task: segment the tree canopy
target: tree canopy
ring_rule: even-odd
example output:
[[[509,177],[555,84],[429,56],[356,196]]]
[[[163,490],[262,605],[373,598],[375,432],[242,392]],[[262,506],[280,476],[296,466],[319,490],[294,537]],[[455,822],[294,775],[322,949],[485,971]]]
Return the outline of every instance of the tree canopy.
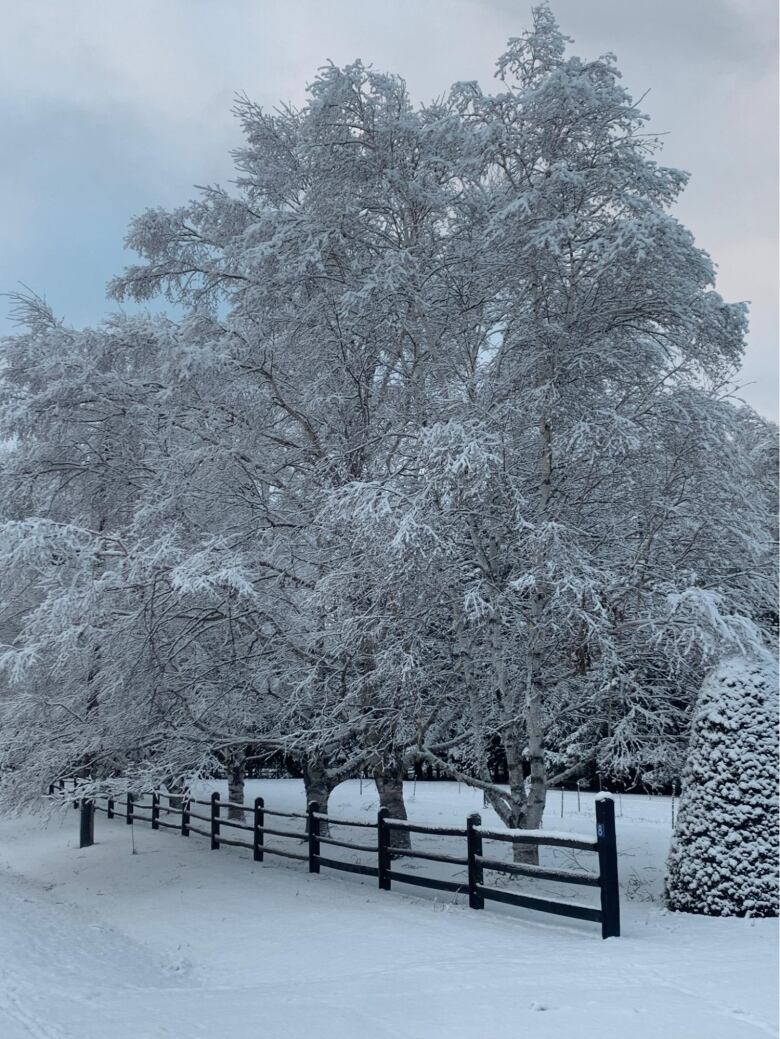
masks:
[[[171,300],[182,316],[118,317],[85,331],[67,328],[37,296],[16,299],[23,331],[3,341],[0,575],[4,686],[0,701],[0,788],[14,804],[61,775],[180,777],[253,756],[291,755],[336,781],[360,769],[378,773],[425,760],[480,788],[510,826],[538,826],[548,785],[591,773],[660,784],[681,773],[694,696],[705,670],[726,653],[758,653],[776,632],[774,525],[775,429],[728,395],[748,327],[745,305],[727,303],[715,292],[713,263],[671,212],[687,176],[657,162],[659,146],[610,55],[587,61],[573,56],[548,7],[499,59],[495,93],[461,82],[434,104],[415,106],[402,80],[361,64],[320,69],[303,106],[266,112],[244,97],[235,103],[244,138],[230,189],[212,185],[180,209],[148,211],[132,220],[126,241],[141,259],[109,284],[115,299]],[[490,764],[497,752],[507,764],[509,788],[497,783]]]

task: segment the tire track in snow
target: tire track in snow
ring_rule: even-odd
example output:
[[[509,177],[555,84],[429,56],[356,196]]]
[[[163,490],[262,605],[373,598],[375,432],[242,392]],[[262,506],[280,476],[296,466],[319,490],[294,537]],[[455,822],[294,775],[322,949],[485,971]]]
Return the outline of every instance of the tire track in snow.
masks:
[[[44,1023],[40,1018],[26,1009],[27,998],[25,994],[21,994],[9,971],[3,970],[0,976],[0,1013],[8,1019],[9,1027],[15,1024],[22,1027],[17,1034],[28,1039],[70,1039],[62,1031],[52,1025]],[[4,1039],[16,1039],[14,1032],[3,1030]]]
[[[708,1002],[710,1008],[727,1019],[746,1025],[773,1039],[778,1039],[778,1031],[774,1026],[748,1012],[741,1009],[736,1009],[709,997]],[[671,980],[659,970],[652,968],[645,971],[650,977],[654,978],[659,985],[686,997],[697,1003],[701,1001],[701,993]]]
[[[96,921],[88,911],[58,900],[53,893],[5,870],[0,878],[0,1033],[4,1039],[82,1039],[109,1034],[110,1029],[100,1022],[101,1017],[118,1018],[127,991],[174,991],[179,988],[175,974],[151,951],[109,927]],[[162,1019],[154,1023],[154,1035],[174,1035]]]

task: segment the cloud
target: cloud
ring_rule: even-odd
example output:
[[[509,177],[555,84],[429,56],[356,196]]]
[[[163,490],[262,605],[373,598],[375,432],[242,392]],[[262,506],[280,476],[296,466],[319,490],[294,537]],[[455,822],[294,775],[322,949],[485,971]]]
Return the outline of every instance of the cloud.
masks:
[[[238,128],[230,113],[233,95],[241,90],[268,108],[284,100],[303,101],[305,85],[328,58],[341,65],[358,57],[404,76],[415,99],[428,101],[459,79],[491,80],[495,61],[506,40],[529,24],[531,4],[509,0],[395,0],[381,4],[354,0],[137,0],[123,5],[95,0],[40,0],[6,6],[0,85],[0,132],[5,148],[0,177],[0,289],[13,287],[18,278],[49,294],[55,307],[76,320],[96,320],[104,309],[103,284],[126,261],[120,244],[129,217],[149,205],[173,205],[192,196],[193,184],[228,180],[232,174],[229,151],[239,143]],[[748,362],[763,387],[746,393],[762,410],[774,413],[777,400],[766,390],[776,366],[776,261],[767,229],[777,224],[777,11],[771,0],[554,0],[553,7],[576,52],[589,56],[616,51],[626,84],[636,97],[650,88],[643,105],[652,117],[651,128],[667,133],[663,160],[693,173],[678,214],[720,264],[723,293],[754,300]]]

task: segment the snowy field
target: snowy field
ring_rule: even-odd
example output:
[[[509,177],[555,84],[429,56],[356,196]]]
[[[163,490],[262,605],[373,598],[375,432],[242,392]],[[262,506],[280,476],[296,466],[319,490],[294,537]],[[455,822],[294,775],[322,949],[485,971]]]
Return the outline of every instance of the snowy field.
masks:
[[[469,911],[466,898],[395,885],[391,893],[377,891],[375,880],[326,870],[310,877],[304,865],[273,858],[255,865],[250,852],[230,847],[211,853],[206,840],[96,816],[96,846],[79,851],[77,813],[0,820],[0,1038],[5,1039],[310,1039],[486,1039],[521,1036],[531,1039],[741,1039],[777,1035],[777,921],[700,918],[667,913],[659,902],[672,818],[669,798],[624,795],[617,809],[623,937],[602,942],[599,926],[489,903],[484,912]],[[408,783],[405,796],[412,821],[462,826],[469,811],[482,811],[484,824],[496,822],[475,792],[447,783]],[[550,795],[544,828],[594,834],[593,795],[569,793]],[[364,819],[374,816],[378,803],[373,783],[340,785],[331,798],[331,814]],[[269,808],[303,810],[303,784],[281,779],[247,784],[247,801],[261,793]],[[561,886],[523,880],[524,891],[561,896]],[[456,851],[445,839],[413,836],[417,846]],[[427,872],[433,864],[406,859],[403,871]],[[576,899],[597,901],[598,891],[580,888]],[[589,867],[588,854],[576,853],[579,866]]]

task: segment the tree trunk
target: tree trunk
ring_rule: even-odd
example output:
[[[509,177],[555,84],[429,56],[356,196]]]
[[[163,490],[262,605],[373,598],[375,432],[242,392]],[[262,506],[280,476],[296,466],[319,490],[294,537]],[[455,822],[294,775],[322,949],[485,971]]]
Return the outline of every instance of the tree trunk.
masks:
[[[245,814],[242,808],[235,807],[232,805],[244,805],[244,762],[243,757],[239,759],[232,759],[228,764],[228,799],[231,803],[228,808],[228,818],[241,822],[245,822]]]
[[[508,724],[504,731],[502,739],[506,757],[509,791],[508,796],[488,793],[488,801],[509,829],[537,829],[540,823],[538,787],[532,784],[532,797],[527,795],[522,752],[524,739],[528,741],[532,756],[536,755],[537,776],[539,762],[544,776],[544,764],[541,752],[541,730],[534,714],[534,724],[529,720],[528,693],[526,689],[525,705],[525,733],[515,724]],[[499,701],[509,720],[519,715],[523,701],[518,691],[510,690],[507,678],[501,635],[498,626],[497,610],[491,619],[491,637],[493,645]],[[514,862],[538,865],[538,846],[531,844],[517,843],[512,845]],[[541,811],[544,807],[544,791],[542,787]]]
[[[384,764],[373,773],[377,788],[381,807],[388,809],[390,818],[406,820],[407,816],[403,794],[403,787],[404,767],[401,761],[396,760]],[[411,849],[411,841],[409,832],[402,830],[390,829],[389,834],[390,847],[405,850]]]
[[[328,802],[330,794],[337,784],[330,776],[322,759],[312,758],[304,760],[302,768],[307,808],[310,801],[316,801],[319,806],[320,812],[327,814],[328,810]],[[320,834],[325,837],[330,836],[328,820],[320,820]]]
[[[181,796],[171,796],[168,800],[169,807],[173,810],[179,811],[182,807],[183,801],[183,797],[185,790],[185,783],[182,777],[168,778],[164,784],[170,794],[183,795]]]
[[[540,829],[542,822],[546,799],[546,774],[539,702],[538,697],[531,681],[529,680],[526,705],[526,724],[529,753],[530,777],[524,826],[530,829]],[[531,859],[516,859],[516,861],[532,861],[538,864],[538,846],[529,846],[535,856]],[[517,855],[518,848],[514,848]]]
[[[530,805],[527,795],[521,748],[522,744],[520,733],[512,727],[508,732],[505,742],[505,750],[507,761],[509,785],[509,797],[508,810],[504,821],[508,828],[517,829],[536,828],[536,824],[531,821]],[[538,864],[538,846],[516,842],[513,846],[513,858],[516,863]]]
[[[530,775],[529,790],[521,827],[537,830],[541,826],[546,798],[546,776],[542,722],[542,667],[544,642],[546,637],[545,612],[549,593],[546,583],[545,574],[547,561],[543,547],[539,545],[537,549],[535,584],[531,602],[531,621],[528,639],[528,667],[524,708],[527,744],[529,751]],[[552,434],[549,422],[545,417],[540,423],[540,481],[539,522],[543,524],[549,520],[552,485]],[[515,861],[538,863],[538,846],[516,846],[514,850]]]

